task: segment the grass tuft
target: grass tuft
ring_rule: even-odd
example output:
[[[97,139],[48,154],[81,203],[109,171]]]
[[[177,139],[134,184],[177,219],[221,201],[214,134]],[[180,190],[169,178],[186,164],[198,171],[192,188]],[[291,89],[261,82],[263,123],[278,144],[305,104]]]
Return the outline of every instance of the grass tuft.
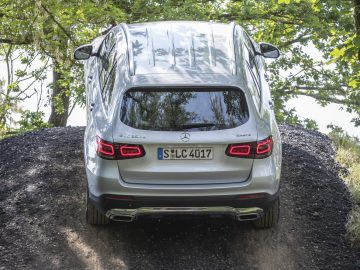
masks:
[[[355,206],[349,214],[347,225],[347,236],[354,246],[360,246],[360,143],[358,138],[349,136],[349,135],[343,132],[333,132],[329,134],[335,143],[337,148],[337,154],[336,159],[342,166],[346,168],[346,171],[342,173],[341,177],[345,182],[348,186],[354,200]]]

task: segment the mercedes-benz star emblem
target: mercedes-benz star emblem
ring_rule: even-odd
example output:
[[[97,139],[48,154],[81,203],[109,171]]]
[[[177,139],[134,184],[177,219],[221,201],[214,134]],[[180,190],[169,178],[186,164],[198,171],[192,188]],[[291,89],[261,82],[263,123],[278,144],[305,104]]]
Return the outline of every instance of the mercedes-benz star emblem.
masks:
[[[186,132],[185,132],[181,134],[180,137],[183,142],[185,142],[189,141],[190,137],[190,134]]]

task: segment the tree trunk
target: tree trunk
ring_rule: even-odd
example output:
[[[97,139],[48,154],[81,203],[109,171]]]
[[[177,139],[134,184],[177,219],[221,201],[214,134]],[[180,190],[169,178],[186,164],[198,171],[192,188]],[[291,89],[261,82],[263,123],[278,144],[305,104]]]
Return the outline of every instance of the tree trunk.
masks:
[[[70,98],[66,91],[59,83],[62,77],[61,70],[58,64],[54,62],[53,73],[53,85],[51,101],[51,114],[49,118],[48,123],[56,127],[62,127],[66,126],[67,122],[70,102]]]

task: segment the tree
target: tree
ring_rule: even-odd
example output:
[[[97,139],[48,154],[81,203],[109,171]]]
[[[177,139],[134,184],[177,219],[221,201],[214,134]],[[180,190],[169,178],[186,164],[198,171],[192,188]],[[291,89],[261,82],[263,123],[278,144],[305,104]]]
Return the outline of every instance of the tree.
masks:
[[[30,44],[40,53],[50,57],[54,74],[54,81],[52,85],[52,114],[49,120],[53,125],[65,125],[72,107],[83,99],[84,90],[81,81],[81,68],[70,57],[75,46],[88,42],[97,35],[100,27],[115,25],[120,22],[137,22],[159,20],[211,20],[223,22],[237,21],[258,41],[266,41],[278,45],[283,53],[280,60],[269,63],[270,78],[277,117],[280,121],[299,122],[293,111],[285,110],[285,104],[290,98],[303,95],[315,98],[320,104],[339,103],[349,111],[357,113],[358,117],[353,120],[355,125],[360,125],[360,14],[360,0],[231,0],[227,1],[189,0],[112,0],[104,1],[88,0],[46,0],[38,1],[2,0],[0,7],[0,43],[23,45]],[[318,58],[314,55],[321,51],[322,57]]]
[[[38,102],[37,110],[38,112],[40,101],[43,96],[43,83],[48,66],[48,61],[45,59],[38,59],[38,67],[33,69],[32,65],[36,58],[39,58],[37,53],[29,47],[21,49],[16,46],[11,44],[9,45],[0,44],[0,54],[4,58],[1,60],[5,63],[6,71],[6,77],[0,85],[0,130],[3,131],[9,129],[11,125],[15,122],[12,117],[14,113],[22,113],[22,109],[18,107],[19,103],[29,99],[35,95],[36,95]],[[16,67],[16,63],[22,63],[23,69],[17,69]]]
[[[359,63],[360,43],[359,28],[355,27],[353,16],[355,11],[355,17],[359,18],[359,0],[352,1],[348,0],[343,1],[329,0],[324,1],[310,0],[290,0],[252,1],[230,1],[226,8],[226,12],[217,16],[229,20],[237,20],[249,30],[258,41],[264,40],[278,45],[283,53],[283,57],[269,65],[273,92],[277,116],[281,119],[289,121],[293,119],[292,114],[284,110],[285,102],[293,97],[304,95],[315,98],[322,106],[330,103],[337,103],[343,105],[348,111],[357,113],[358,117],[353,120],[356,125],[360,125],[360,76]],[[323,53],[323,58],[317,59],[314,55],[319,51]],[[305,46],[310,46],[311,50],[306,50]]]
[[[128,15],[128,20],[132,22],[158,20],[212,20],[224,22],[236,21],[252,34],[257,41],[266,41],[278,45],[282,52],[282,58],[269,65],[271,83],[277,116],[280,121],[299,122],[293,111],[285,111],[285,104],[290,98],[298,96],[308,96],[314,98],[322,105],[330,103],[337,103],[343,105],[348,111],[357,113],[359,116],[353,120],[356,125],[360,125],[360,72],[359,66],[360,48],[360,14],[360,0],[346,0],[342,1],[332,0],[234,0],[225,2],[221,1],[201,1],[185,0],[181,1],[167,0],[148,1],[142,0],[118,0],[117,4],[125,10]],[[313,55],[321,51],[323,58],[318,59]],[[311,50],[306,50],[306,46],[310,46]]]
[[[71,109],[84,95],[84,88],[82,84],[81,68],[72,60],[72,54],[75,47],[83,43],[90,42],[98,33],[99,28],[110,25],[114,25],[121,21],[124,16],[120,9],[112,5],[112,1],[71,0],[63,1],[51,0],[33,1],[3,0],[0,6],[0,43],[19,45],[30,45],[38,52],[51,59],[51,64],[53,72],[53,82],[51,86],[52,91],[51,100],[51,114],[49,119],[49,123],[55,126],[65,126]]]

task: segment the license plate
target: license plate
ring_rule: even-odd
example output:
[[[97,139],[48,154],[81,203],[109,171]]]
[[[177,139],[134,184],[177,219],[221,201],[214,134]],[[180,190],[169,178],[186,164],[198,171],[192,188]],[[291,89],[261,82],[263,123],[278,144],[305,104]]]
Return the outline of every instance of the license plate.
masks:
[[[189,147],[184,148],[178,147],[171,147],[167,148],[158,148],[158,160],[209,160],[213,159],[213,148],[209,147],[195,147],[187,148]]]

